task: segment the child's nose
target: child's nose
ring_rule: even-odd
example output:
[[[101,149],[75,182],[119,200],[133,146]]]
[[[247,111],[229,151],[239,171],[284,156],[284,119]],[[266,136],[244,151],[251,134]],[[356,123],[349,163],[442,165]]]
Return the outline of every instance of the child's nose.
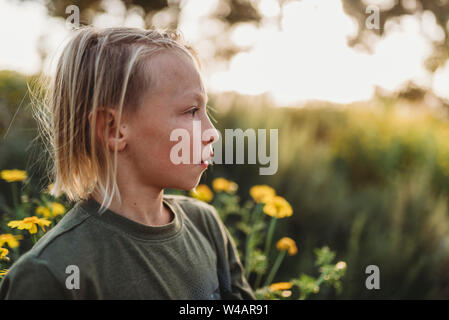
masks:
[[[205,139],[203,140],[203,144],[206,145],[214,143],[219,140],[219,136],[218,132],[215,127],[212,126],[212,127],[206,130],[206,134],[202,134]]]
[[[209,117],[207,117],[204,129],[205,131],[202,136],[203,138],[203,140],[202,140],[205,145],[211,144],[217,142],[219,139],[220,138],[219,133],[210,120]]]

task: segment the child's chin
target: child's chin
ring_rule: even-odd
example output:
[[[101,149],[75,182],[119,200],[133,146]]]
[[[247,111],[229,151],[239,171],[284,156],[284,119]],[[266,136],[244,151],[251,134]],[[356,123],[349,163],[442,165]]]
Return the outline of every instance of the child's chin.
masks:
[[[177,181],[176,186],[168,187],[171,188],[178,189],[182,190],[189,191],[195,188],[199,184],[200,180],[202,174],[198,175],[200,176],[194,177],[186,178],[181,181]]]

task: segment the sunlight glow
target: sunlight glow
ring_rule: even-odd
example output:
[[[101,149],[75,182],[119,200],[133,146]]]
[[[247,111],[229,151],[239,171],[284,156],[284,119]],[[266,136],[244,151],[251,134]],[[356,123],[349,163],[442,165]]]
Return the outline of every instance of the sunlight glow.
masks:
[[[400,89],[410,78],[423,85],[429,85],[429,75],[422,64],[431,51],[430,42],[421,34],[419,18],[410,16],[403,19],[394,31],[379,42],[373,55],[368,54],[349,47],[346,39],[356,33],[357,25],[344,12],[340,1],[328,0],[304,0],[300,2],[292,2],[285,6],[281,30],[272,25],[266,25],[258,30],[259,36],[251,38],[251,42],[256,42],[251,51],[237,55],[231,63],[229,70],[211,74],[210,84],[213,89],[222,91],[233,90],[246,94],[270,93],[278,104],[288,105],[311,100],[325,100],[341,103],[371,99],[376,86],[392,91]],[[237,43],[245,42],[241,33]]]
[[[252,24],[242,23],[234,26],[227,34],[223,23],[208,17],[216,8],[220,1],[187,0],[181,2],[180,30],[188,41],[196,47],[202,57],[208,62],[204,72],[209,92],[236,91],[240,93],[254,95],[268,92],[280,105],[289,105],[311,100],[324,100],[341,103],[370,99],[377,86],[390,91],[398,90],[410,80],[429,88],[434,88],[435,93],[443,97],[449,97],[449,64],[432,75],[424,67],[424,62],[431,52],[431,40],[437,41],[441,39],[443,31],[436,25],[434,16],[428,12],[403,17],[399,23],[390,22],[386,26],[389,35],[377,41],[372,55],[347,46],[347,39],[357,32],[357,24],[343,12],[341,0],[305,0],[286,3],[281,13],[277,0],[261,0],[255,1],[264,18],[259,28]],[[54,53],[70,32],[62,18],[49,18],[45,6],[40,2],[24,2],[16,0],[0,0],[0,40],[5,44],[0,51],[0,69],[11,69],[27,74],[37,73],[41,66],[38,45],[50,53]],[[99,26],[123,25],[141,27],[145,24],[139,12],[126,12],[124,5],[118,0],[104,0],[103,5],[106,12],[97,16],[93,24]],[[224,39],[228,39],[235,45],[245,49],[226,64],[211,61],[214,49]],[[381,5],[390,6],[390,1],[378,0]],[[276,19],[282,12],[282,20]]]

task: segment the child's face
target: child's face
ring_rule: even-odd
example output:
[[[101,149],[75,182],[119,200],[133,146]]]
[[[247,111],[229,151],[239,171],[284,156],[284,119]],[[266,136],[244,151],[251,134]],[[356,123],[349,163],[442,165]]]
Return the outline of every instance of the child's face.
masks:
[[[198,183],[202,173],[206,170],[204,165],[193,163],[193,120],[199,121],[201,125],[201,134],[206,130],[213,130],[213,138],[201,138],[201,148],[202,160],[209,160],[212,156],[212,142],[218,141],[218,134],[211,122],[206,112],[207,97],[201,76],[192,60],[184,54],[171,52],[156,56],[152,62],[152,71],[157,80],[156,88],[144,97],[142,104],[133,116],[124,119],[126,147],[122,154],[130,174],[134,175],[143,185],[150,185],[162,188],[178,188],[188,190],[194,188]],[[170,157],[171,150],[180,141],[170,141],[170,136],[174,129],[183,129],[190,133],[190,164],[174,164]],[[196,112],[192,110],[199,108]]]

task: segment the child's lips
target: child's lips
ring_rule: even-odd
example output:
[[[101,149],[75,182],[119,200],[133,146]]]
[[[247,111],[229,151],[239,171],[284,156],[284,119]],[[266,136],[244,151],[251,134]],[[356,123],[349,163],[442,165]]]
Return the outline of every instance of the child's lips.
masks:
[[[210,157],[206,159],[202,159],[201,162],[200,166],[201,165],[208,167],[207,166],[209,165],[210,161],[213,157],[213,156],[214,155],[212,151],[210,154]]]

